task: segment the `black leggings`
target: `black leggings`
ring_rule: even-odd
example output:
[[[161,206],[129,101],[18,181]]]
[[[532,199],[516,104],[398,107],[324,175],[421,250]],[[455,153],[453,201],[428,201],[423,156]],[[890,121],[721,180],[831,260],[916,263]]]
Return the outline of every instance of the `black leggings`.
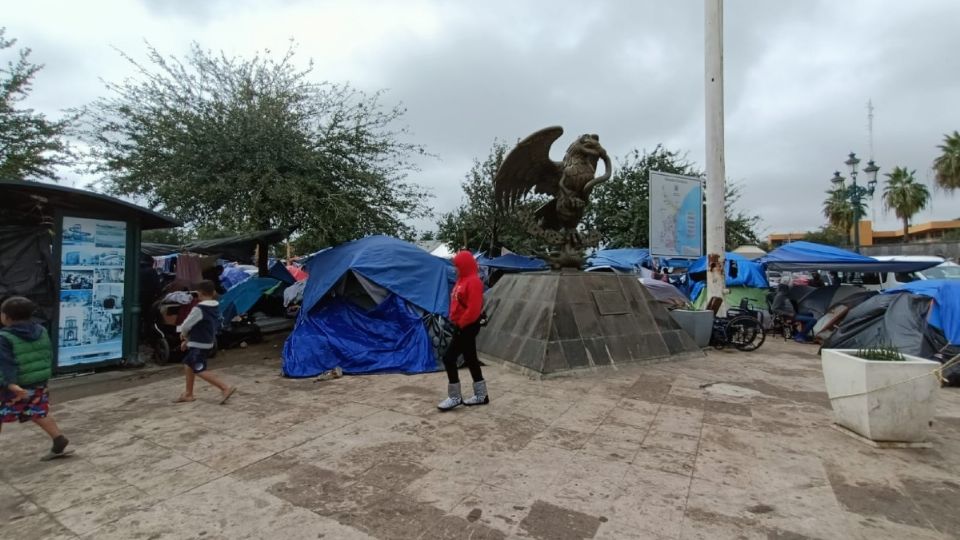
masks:
[[[460,330],[453,335],[451,342],[443,360],[450,384],[460,383],[457,366],[457,360],[462,353],[474,382],[482,381],[483,377],[476,349],[476,338],[480,329],[480,323],[474,323]]]

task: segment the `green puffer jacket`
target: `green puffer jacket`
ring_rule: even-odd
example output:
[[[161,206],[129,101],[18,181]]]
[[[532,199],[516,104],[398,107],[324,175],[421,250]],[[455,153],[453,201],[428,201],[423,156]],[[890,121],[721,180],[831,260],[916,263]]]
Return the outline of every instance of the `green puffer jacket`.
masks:
[[[48,334],[45,328],[35,325],[35,329],[28,333],[29,337],[37,336],[33,339],[28,339],[20,327],[15,330],[12,328],[0,330],[0,335],[9,345],[5,343],[0,344],[3,353],[10,354],[16,366],[16,372],[15,381],[9,374],[10,370],[4,369],[3,380],[3,386],[15,383],[23,387],[39,385],[47,382],[52,374],[53,350]]]

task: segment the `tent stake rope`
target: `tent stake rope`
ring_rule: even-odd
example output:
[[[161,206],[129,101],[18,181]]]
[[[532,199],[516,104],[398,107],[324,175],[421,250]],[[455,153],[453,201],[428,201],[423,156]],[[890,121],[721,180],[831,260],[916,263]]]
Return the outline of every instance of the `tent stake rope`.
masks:
[[[957,364],[960,363],[960,353],[936,369],[926,373],[911,378],[861,392],[831,397],[831,400],[861,396],[876,392],[903,384],[932,375],[936,376],[941,384],[947,382],[943,375],[944,370]]]

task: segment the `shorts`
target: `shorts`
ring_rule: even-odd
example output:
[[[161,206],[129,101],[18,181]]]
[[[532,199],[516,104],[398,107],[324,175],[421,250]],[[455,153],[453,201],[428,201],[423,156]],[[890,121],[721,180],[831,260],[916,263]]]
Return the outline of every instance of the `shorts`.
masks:
[[[21,423],[29,421],[35,418],[43,418],[47,416],[49,411],[49,399],[46,384],[26,389],[28,395],[23,399],[18,400],[13,392],[6,389],[0,390],[0,423],[11,423],[17,421]]]
[[[201,373],[206,371],[208,359],[212,350],[195,348],[190,347],[187,351],[182,360],[183,364],[190,367],[194,373]]]

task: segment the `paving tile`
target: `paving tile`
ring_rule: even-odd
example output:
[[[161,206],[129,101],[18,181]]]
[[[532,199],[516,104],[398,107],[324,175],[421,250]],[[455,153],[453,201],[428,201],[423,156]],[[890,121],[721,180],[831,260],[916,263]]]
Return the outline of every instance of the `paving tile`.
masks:
[[[55,519],[77,535],[82,536],[92,532],[102,526],[117,520],[125,516],[148,508],[156,503],[157,499],[133,487],[127,487],[99,496],[92,496],[54,514]]]

